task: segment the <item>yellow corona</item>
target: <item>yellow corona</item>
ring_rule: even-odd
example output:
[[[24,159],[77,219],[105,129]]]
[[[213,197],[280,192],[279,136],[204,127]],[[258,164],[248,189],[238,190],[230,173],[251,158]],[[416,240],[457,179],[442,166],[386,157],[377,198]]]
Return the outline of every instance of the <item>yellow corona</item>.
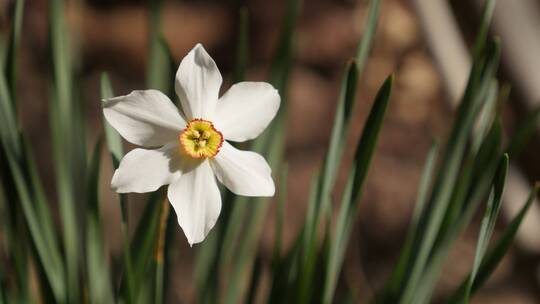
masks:
[[[180,145],[185,153],[194,158],[213,158],[219,151],[223,142],[223,137],[222,133],[215,129],[212,123],[209,121],[201,119],[192,119],[179,136]]]

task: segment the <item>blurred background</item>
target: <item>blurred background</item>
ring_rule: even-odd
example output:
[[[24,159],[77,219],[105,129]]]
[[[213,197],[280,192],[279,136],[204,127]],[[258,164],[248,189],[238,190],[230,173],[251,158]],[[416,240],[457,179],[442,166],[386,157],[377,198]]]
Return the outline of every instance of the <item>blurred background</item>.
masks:
[[[365,299],[385,281],[397,259],[411,215],[421,172],[427,152],[434,138],[444,140],[465,85],[471,62],[469,52],[480,18],[480,1],[410,0],[383,0],[373,49],[360,82],[351,139],[356,141],[376,92],[388,74],[394,72],[396,81],[387,117],[368,177],[356,225],[347,252],[341,280],[359,288],[360,299]],[[284,246],[290,247],[304,219],[311,176],[321,162],[326,149],[345,64],[355,53],[357,43],[363,32],[368,1],[363,0],[304,0],[295,43],[295,59],[287,95],[289,107],[286,158],[289,164],[288,196],[285,207]],[[102,72],[108,72],[118,95],[145,88],[145,69],[148,56],[148,2],[132,0],[67,1],[66,14],[75,48],[80,54],[79,68],[86,116],[92,144],[103,131],[99,79]],[[223,91],[231,85],[240,7],[246,7],[249,13],[249,54],[246,80],[265,80],[276,46],[286,1],[187,1],[163,1],[162,30],[176,63],[197,43],[201,42],[216,61],[224,77]],[[511,85],[510,99],[504,106],[505,133],[512,134],[515,125],[540,104],[540,1],[536,0],[498,1],[494,14],[492,33],[501,37],[503,64],[499,78]],[[52,80],[47,42],[47,0],[26,0],[23,23],[17,91],[23,128],[32,141],[40,170],[49,196],[55,196],[48,116],[48,87]],[[540,211],[535,203],[520,231],[516,244],[487,284],[474,298],[474,303],[540,303]],[[540,175],[539,138],[535,133],[534,138],[519,157],[514,157],[504,198],[502,222],[515,214],[527,195],[530,185]],[[197,246],[190,248],[179,227],[175,237],[169,301],[173,303],[194,301],[193,262]],[[456,243],[438,284],[437,297],[444,297],[460,283],[472,266],[480,216]],[[120,212],[116,197],[109,189],[112,167],[109,157],[104,157],[106,167],[101,184],[106,244],[113,258],[121,253]],[[275,206],[271,205],[259,244],[263,259],[271,260]],[[8,33],[12,1],[2,0],[0,6],[2,32]],[[141,213],[143,195],[132,194],[130,198],[129,215],[137,218]],[[344,166],[351,158],[355,146],[351,143],[351,149],[345,152]],[[341,173],[337,190],[342,189],[345,178]]]

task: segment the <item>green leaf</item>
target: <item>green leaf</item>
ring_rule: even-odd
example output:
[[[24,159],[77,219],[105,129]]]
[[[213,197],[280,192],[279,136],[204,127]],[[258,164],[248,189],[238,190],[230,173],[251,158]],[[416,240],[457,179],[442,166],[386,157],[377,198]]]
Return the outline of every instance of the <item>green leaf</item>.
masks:
[[[489,31],[489,28],[493,14],[496,2],[496,0],[485,0],[484,3],[482,15],[481,20],[480,27],[477,34],[473,51],[473,58],[478,58],[480,57],[485,45]]]
[[[25,180],[24,174],[17,162],[11,153],[7,153],[7,158],[14,180],[15,184],[30,233],[38,255],[39,261],[43,268],[48,280],[47,282],[50,286],[57,302],[63,303],[66,295],[63,264],[59,254],[52,244],[47,243],[47,239],[43,237],[39,218],[36,213],[33,206],[34,200],[31,195],[32,192]]]
[[[493,185],[493,189],[487,204],[485,214],[482,222],[474,260],[473,268],[469,277],[466,291],[464,295],[465,304],[469,302],[470,292],[481,261],[483,258],[493,231],[501,205],[503,192],[507,174],[508,166],[508,155],[504,155],[499,165]]]
[[[483,139],[488,131],[490,126],[496,115],[497,98],[499,90],[497,80],[493,79],[489,85],[485,100],[484,105],[477,120],[477,122],[473,139],[473,146],[472,150],[474,151],[478,150]]]
[[[341,87],[340,97],[337,104],[335,116],[329,143],[329,147],[324,160],[323,169],[321,176],[321,183],[320,196],[317,201],[316,210],[314,225],[311,229],[310,233],[314,234],[318,227],[319,220],[326,211],[330,203],[330,199],[331,191],[334,186],[344,148],[356,97],[356,91],[358,79],[358,68],[355,62],[352,61],[348,63]]]
[[[364,28],[365,28],[362,38],[358,46],[356,58],[358,69],[358,74],[362,75],[370,51],[371,51],[372,46],[377,26],[377,21],[379,16],[380,6],[380,0],[371,0],[369,4],[369,9],[367,15],[367,20]]]
[[[15,99],[16,92],[17,70],[18,57],[17,54],[19,48],[22,23],[24,7],[24,0],[16,0],[13,15],[14,16],[12,21],[10,37],[8,43],[8,51],[7,56],[5,61],[6,63],[6,75],[9,89],[11,93],[12,101],[13,105],[16,106],[16,97]]]
[[[334,186],[345,144],[355,100],[358,77],[358,70],[355,62],[351,61],[348,65],[342,83],[340,96],[336,110],[332,132],[330,138],[329,147],[324,160],[322,173],[319,177],[317,192],[313,202],[314,213],[312,217],[307,218],[304,238],[307,243],[307,247],[304,247],[306,259],[301,271],[301,298],[305,298],[302,302],[308,302],[311,294],[309,290],[312,282],[317,252],[317,236],[323,215],[328,213],[331,191]]]
[[[65,295],[62,259],[54,237],[52,223],[41,185],[37,176],[34,163],[28,152],[24,147],[20,138],[16,120],[16,116],[4,73],[0,73],[0,138],[6,158],[6,164],[16,192],[24,215],[37,256],[37,262],[42,265],[50,286],[57,301],[63,301]]]
[[[487,280],[507,253],[511,246],[519,228],[524,218],[535,199],[538,193],[540,187],[537,183],[532,189],[526,202],[519,212],[508,225],[500,238],[493,247],[493,248],[486,253],[474,277],[474,281],[470,288],[470,295],[474,294]],[[458,303],[461,296],[469,283],[468,279],[471,275],[471,273],[449,299],[448,303]]]
[[[62,0],[52,0],[49,4],[50,43],[52,58],[52,65],[54,77],[50,107],[50,116],[52,128],[53,146],[59,205],[63,228],[64,251],[66,256],[67,290],[69,302],[81,302],[79,263],[81,262],[79,249],[81,245],[78,241],[84,239],[84,224],[79,225],[85,218],[79,218],[77,210],[81,210],[84,200],[76,198],[84,197],[84,192],[86,172],[86,146],[81,107],[77,104],[74,92],[72,57],[70,46],[69,35],[64,17],[64,6]]]
[[[484,139],[480,148],[474,157],[469,156],[465,161],[461,174],[453,191],[451,200],[446,212],[444,220],[436,241],[433,247],[429,260],[426,264],[424,271],[416,292],[412,301],[414,303],[427,303],[433,291],[437,276],[439,274],[453,242],[470,222],[476,210],[478,205],[487,195],[494,179],[494,175],[500,160],[501,126],[497,119],[492,125],[490,132]]]
[[[428,198],[430,188],[432,184],[436,158],[438,150],[438,144],[434,142],[430,149],[425,163],[420,182],[418,193],[412,218],[405,242],[401,250],[399,258],[393,273],[387,284],[385,293],[397,293],[400,287],[399,282],[405,274],[406,268],[406,262],[410,259],[412,252],[413,241],[420,232],[417,231],[419,222],[426,203]]]
[[[398,294],[391,296],[400,299],[400,303],[410,303],[419,294],[416,290],[417,286],[427,286],[418,284],[422,279],[423,273],[441,229],[453,196],[453,191],[465,150],[466,144],[474,122],[483,104],[489,85],[498,65],[499,53],[499,44],[495,40],[486,51],[485,59],[475,61],[472,68],[470,78],[452,130],[438,175],[436,179],[430,201],[422,216],[419,226],[421,233],[415,240],[413,244],[413,252],[411,260],[407,262],[408,268],[406,274],[400,281],[401,290]]]
[[[102,235],[102,223],[99,208],[99,182],[101,159],[101,152],[103,143],[100,138],[95,146],[89,170],[88,187],[87,223],[86,236],[86,261],[88,280],[88,294],[90,299],[90,303],[113,303],[113,293],[110,279],[109,266],[104,251],[105,250]]]
[[[344,194],[343,193],[341,208],[338,217],[334,237],[330,240],[330,244],[328,262],[326,266],[326,281],[324,286],[323,299],[323,303],[331,303],[335,289],[337,277],[342,265],[344,255],[350,235],[354,221],[357,216],[357,212],[362,189],[378,139],[382,124],[390,98],[392,87],[393,77],[391,74],[380,88],[366,122],[356,149],[355,155]]]

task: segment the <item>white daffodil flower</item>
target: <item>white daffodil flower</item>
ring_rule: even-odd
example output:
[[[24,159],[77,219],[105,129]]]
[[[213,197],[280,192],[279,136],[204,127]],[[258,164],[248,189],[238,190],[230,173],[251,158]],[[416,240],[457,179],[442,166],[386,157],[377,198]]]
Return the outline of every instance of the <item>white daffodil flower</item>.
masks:
[[[268,125],[277,113],[280,103],[280,95],[270,84],[262,82],[243,82],[235,84],[219,99],[218,95],[223,79],[214,61],[201,45],[197,44],[182,61],[176,74],[175,90],[180,100],[182,111],[177,108],[166,95],[156,90],[134,91],[127,95],[104,100],[103,111],[106,119],[127,141],[145,148],[137,148],[126,154],[113,176],[111,186],[118,193],[135,192],[140,193],[154,191],[164,185],[168,185],[167,196],[177,215],[179,224],[185,234],[190,245],[203,241],[216,222],[221,209],[221,197],[215,177],[233,193],[245,196],[274,196],[275,186],[271,176],[271,169],[265,159],[257,153],[237,149],[226,141],[242,142],[256,138]]]

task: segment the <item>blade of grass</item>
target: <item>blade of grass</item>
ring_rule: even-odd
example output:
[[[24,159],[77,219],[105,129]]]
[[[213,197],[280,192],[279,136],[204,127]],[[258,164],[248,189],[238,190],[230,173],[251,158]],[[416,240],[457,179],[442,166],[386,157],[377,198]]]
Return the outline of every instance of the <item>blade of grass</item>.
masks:
[[[380,0],[370,0],[369,7],[367,15],[367,20],[365,26],[365,30],[357,50],[356,58],[358,69],[358,74],[362,75],[368,57],[371,50],[377,26],[377,21],[379,16],[380,8]]]
[[[423,211],[428,198],[430,188],[432,184],[433,176],[436,162],[435,162],[438,151],[438,143],[433,143],[428,153],[419,186],[418,194],[416,200],[412,218],[404,244],[401,250],[399,258],[393,273],[388,281],[387,285],[385,288],[387,291],[383,293],[396,293],[400,286],[397,278],[402,277],[406,269],[406,263],[412,253],[412,247],[414,238],[418,235],[418,225]]]
[[[24,179],[24,175],[11,153],[7,153],[8,162],[10,166],[22,207],[32,239],[39,257],[40,264],[42,265],[55,298],[59,303],[64,303],[66,294],[64,277],[64,271],[61,259],[56,259],[60,256],[55,254],[54,249],[51,245],[46,243],[46,239],[42,237],[39,218],[37,216],[33,207],[34,199],[30,196],[31,191]]]
[[[520,211],[512,220],[504,230],[503,234],[493,247],[493,248],[486,253],[482,260],[470,288],[470,295],[474,294],[487,280],[510,248],[521,224],[529,209],[537,195],[540,185],[536,184],[533,188],[526,202]],[[449,299],[447,303],[459,303],[462,295],[468,287],[469,281],[468,282],[469,275]]]
[[[358,76],[356,63],[352,60],[347,67],[341,89],[340,97],[337,106],[328,150],[324,160],[323,171],[320,178],[317,196],[314,201],[314,216],[306,221],[305,240],[306,241],[303,266],[301,270],[300,280],[300,300],[303,304],[308,302],[310,291],[317,252],[317,233],[320,226],[321,219],[328,211],[330,200],[331,191],[334,186],[341,158],[343,152],[355,98]]]
[[[86,157],[82,155],[85,146],[81,123],[79,110],[74,101],[72,74],[72,60],[70,52],[69,35],[64,17],[64,7],[61,0],[51,0],[49,10],[50,42],[52,54],[52,63],[54,78],[53,96],[51,106],[53,146],[57,179],[57,187],[59,202],[59,206],[63,227],[64,250],[66,256],[67,290],[69,302],[80,302],[79,251],[79,240],[84,238],[81,231],[82,227],[78,225],[76,206],[81,201],[76,197],[84,197],[83,193],[78,193],[84,185]]]
[[[10,37],[8,43],[8,50],[6,61],[6,74],[8,85],[9,91],[11,92],[12,102],[16,109],[16,97],[15,99],[16,91],[17,69],[18,58],[17,53],[19,48],[22,23],[24,7],[24,0],[15,0],[15,5],[13,13],[13,20],[12,20]]]
[[[102,139],[99,139],[95,146],[89,170],[88,202],[86,249],[86,260],[88,280],[88,294],[90,299],[90,303],[114,303],[108,263],[104,254],[104,246],[102,236],[102,223],[99,208],[99,182],[101,159],[101,152],[103,144]]]
[[[43,200],[41,189],[37,189],[37,175],[33,169],[33,163],[28,162],[29,157],[23,148],[19,135],[13,103],[11,99],[5,75],[1,73],[0,78],[0,116],[1,120],[0,136],[7,163],[13,183],[15,189],[28,227],[33,244],[36,248],[37,262],[42,265],[51,288],[57,301],[64,301],[65,294],[62,261],[58,249],[53,241],[50,237],[52,229],[50,218],[46,218],[44,212],[46,204]],[[23,166],[24,163],[29,164],[29,169]],[[40,209],[36,212],[35,205]]]
[[[415,254],[411,256],[414,261],[410,261],[406,275],[401,278],[399,285],[403,287],[398,296],[400,303],[410,303],[416,292],[415,291],[421,279],[431,251],[436,241],[447,210],[452,198],[452,194],[463,156],[465,152],[465,148],[473,123],[485,100],[485,93],[498,65],[499,53],[499,44],[495,40],[487,50],[485,60],[474,61],[469,82],[462,103],[459,108],[457,117],[453,127],[439,174],[436,180],[430,202],[426,208],[419,226],[422,233],[414,242]]]
[[[323,303],[331,303],[335,289],[337,277],[342,265],[344,255],[357,212],[362,189],[378,139],[382,124],[390,98],[392,87],[393,77],[391,74],[380,88],[366,122],[356,149],[355,155],[346,188],[342,200],[342,204],[337,221],[335,233],[330,245],[330,251],[327,265],[326,280],[324,287],[323,298]]]
[[[451,202],[437,240],[434,246],[413,299],[412,303],[428,303],[437,280],[436,279],[441,270],[444,262],[454,241],[468,224],[471,220],[474,213],[479,203],[484,199],[493,183],[496,169],[500,160],[501,126],[497,119],[492,125],[491,129],[487,136],[485,137],[481,146],[473,160],[467,159],[463,166],[462,173],[452,195]]]
[[[488,131],[491,124],[496,115],[497,98],[499,90],[498,89],[498,84],[497,80],[493,79],[490,84],[488,88],[485,100],[484,105],[478,118],[474,136],[473,139],[473,151],[477,151],[481,144],[483,139]]]
[[[468,280],[466,291],[463,298],[465,303],[469,303],[470,294],[473,282],[478,270],[480,263],[484,256],[487,246],[492,235],[501,205],[504,188],[508,167],[508,155],[504,155],[500,163],[496,174],[492,192],[488,201],[485,214],[481,226],[472,270]]]
[[[496,0],[485,0],[484,3],[483,9],[480,26],[478,32],[476,36],[475,44],[473,50],[473,58],[478,58],[481,54],[485,46],[489,30],[489,28],[493,14],[496,2]]]

